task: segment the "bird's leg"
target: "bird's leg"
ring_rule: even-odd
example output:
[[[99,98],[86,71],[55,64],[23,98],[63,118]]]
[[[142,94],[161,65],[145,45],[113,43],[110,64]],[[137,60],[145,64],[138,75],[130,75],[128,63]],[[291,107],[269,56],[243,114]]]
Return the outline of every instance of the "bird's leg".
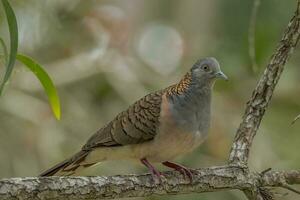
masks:
[[[145,166],[149,169],[154,181],[158,179],[159,183],[161,183],[162,182],[161,177],[161,173],[152,165],[151,164],[146,158],[144,158],[140,160]]]
[[[187,176],[192,184],[193,180],[193,177],[192,170],[186,167],[172,162],[166,161],[162,163],[164,165],[177,171],[178,171],[185,177]]]

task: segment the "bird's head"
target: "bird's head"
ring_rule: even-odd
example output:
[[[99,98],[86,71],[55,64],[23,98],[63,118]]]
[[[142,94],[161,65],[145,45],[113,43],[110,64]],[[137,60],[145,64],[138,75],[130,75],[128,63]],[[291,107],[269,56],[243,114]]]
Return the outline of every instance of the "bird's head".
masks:
[[[216,79],[220,78],[221,79],[228,80],[227,76],[221,71],[220,66],[218,62],[215,58],[211,57],[209,57],[207,58],[201,59],[196,62],[191,69],[191,73],[192,77],[196,82],[203,83],[209,83],[209,84],[213,83]]]

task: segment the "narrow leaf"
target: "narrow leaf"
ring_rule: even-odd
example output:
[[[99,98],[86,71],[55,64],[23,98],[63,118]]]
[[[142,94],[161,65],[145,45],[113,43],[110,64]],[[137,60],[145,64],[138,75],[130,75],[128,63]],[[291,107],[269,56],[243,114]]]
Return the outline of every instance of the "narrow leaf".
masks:
[[[53,112],[56,118],[59,120],[61,115],[60,104],[60,103],[57,91],[51,79],[45,70],[37,63],[32,59],[29,57],[24,55],[18,54],[17,57],[17,59],[30,69],[36,76],[37,77],[44,88],[45,91],[47,95]]]
[[[7,0],[2,0],[2,2],[5,12],[9,28],[10,40],[10,52],[8,61],[6,64],[6,71],[2,82],[0,86],[0,96],[6,83],[11,75],[15,62],[17,53],[18,45],[18,29],[17,24],[16,17],[12,8],[8,2]]]
[[[6,45],[3,39],[0,37],[0,43],[2,47],[3,50],[4,62],[6,66],[8,59],[8,53]]]

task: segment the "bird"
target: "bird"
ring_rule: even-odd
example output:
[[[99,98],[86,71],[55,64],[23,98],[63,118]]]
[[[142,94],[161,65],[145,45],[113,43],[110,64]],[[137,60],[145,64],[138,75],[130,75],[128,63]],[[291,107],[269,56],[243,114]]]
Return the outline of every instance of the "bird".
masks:
[[[228,80],[227,76],[221,71],[219,62],[213,57],[206,57],[196,61],[180,81],[166,88],[148,94],[141,98],[131,105],[124,111],[120,113],[111,121],[96,131],[87,141],[82,147],[80,151],[69,158],[40,174],[40,176],[67,176],[78,175],[80,171],[95,164],[110,160],[138,160],[148,168],[154,180],[161,182],[162,174],[154,167],[153,163],[161,163],[168,167],[178,171],[192,181],[192,169],[171,161],[177,157],[192,151],[204,142],[208,135],[211,118],[211,107],[212,91],[214,84],[217,79],[223,79]]]

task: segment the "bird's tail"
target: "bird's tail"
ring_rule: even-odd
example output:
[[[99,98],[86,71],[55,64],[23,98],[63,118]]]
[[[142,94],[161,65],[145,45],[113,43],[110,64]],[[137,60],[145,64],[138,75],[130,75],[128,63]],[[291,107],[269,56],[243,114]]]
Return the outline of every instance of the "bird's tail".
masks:
[[[87,167],[92,165],[96,163],[88,164],[82,164],[89,152],[90,151],[84,151],[82,150],[70,158],[63,161],[64,162],[59,163],[51,168],[40,174],[39,176],[69,176],[73,175],[83,167]]]

